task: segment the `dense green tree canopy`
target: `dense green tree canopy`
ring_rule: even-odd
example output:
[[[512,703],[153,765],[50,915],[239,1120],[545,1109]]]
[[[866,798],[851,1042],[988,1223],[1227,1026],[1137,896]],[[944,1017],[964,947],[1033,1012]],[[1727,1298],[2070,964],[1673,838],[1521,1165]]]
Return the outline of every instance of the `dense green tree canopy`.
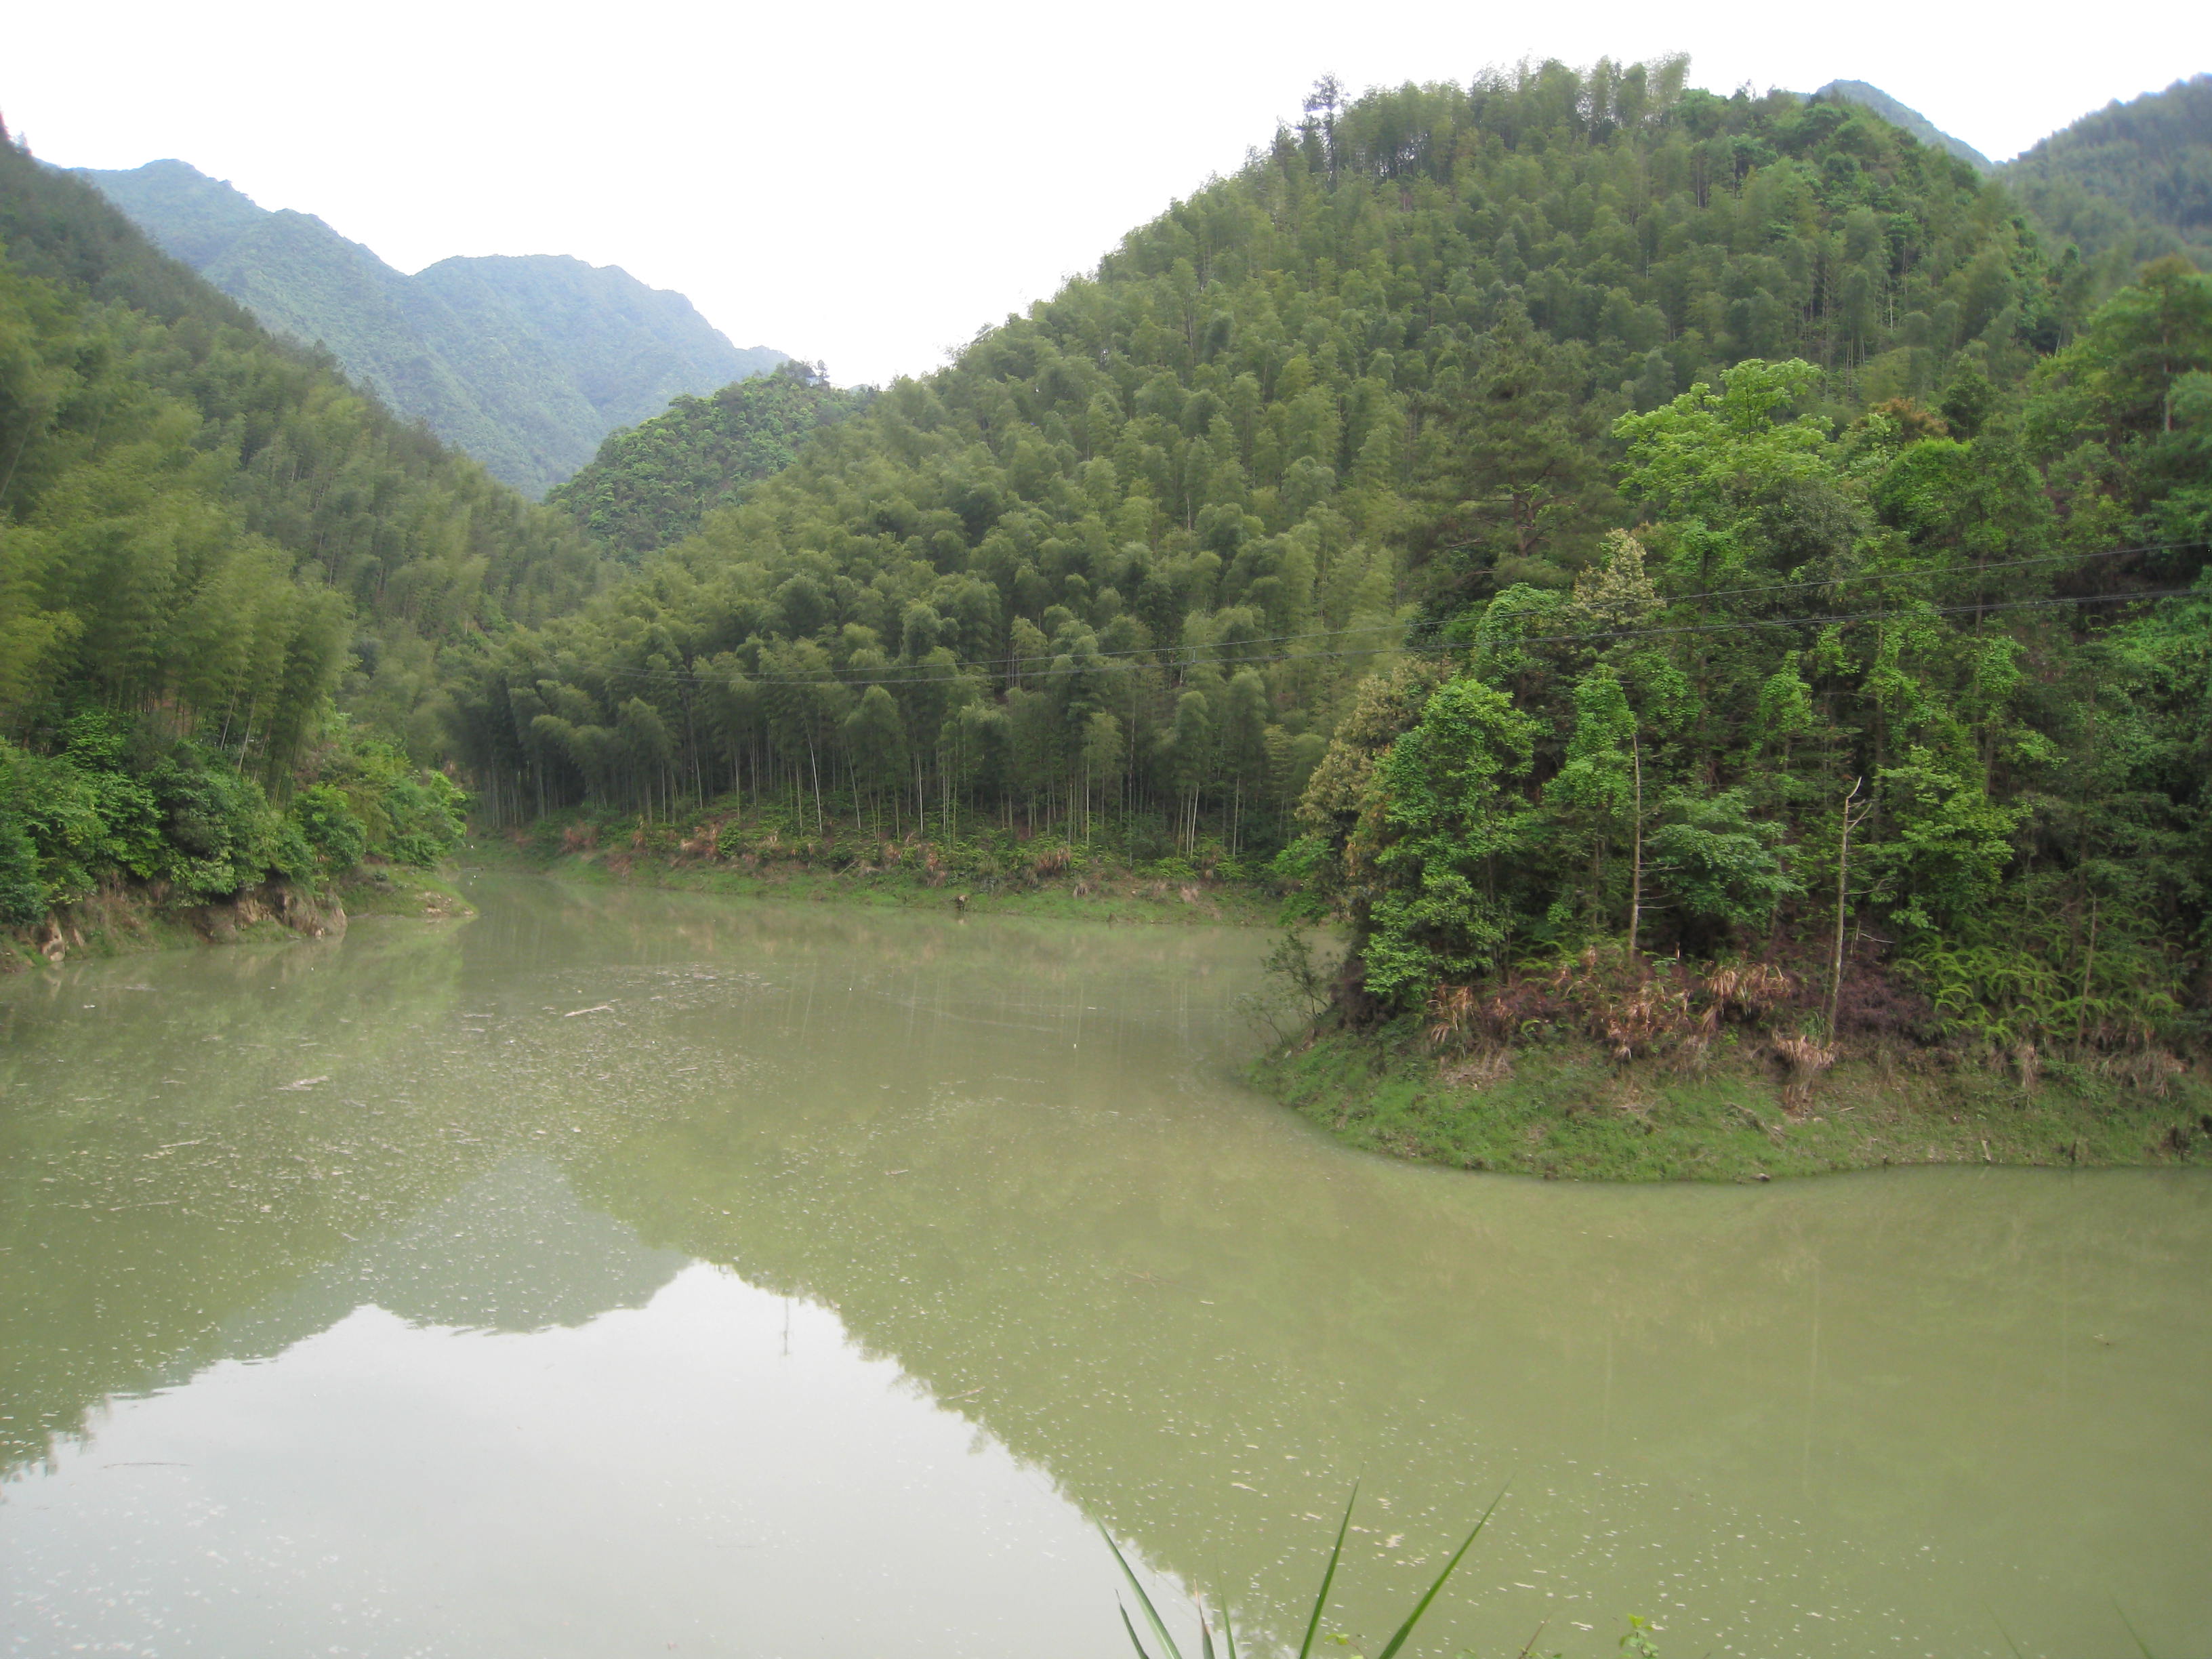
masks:
[[[2001,1043],[2124,1044],[2200,1039],[2212,860],[2204,789],[2212,590],[2207,587],[2212,279],[2172,259],[2148,268],[2021,386],[1971,386],[1957,399],[1979,428],[1961,437],[1909,404],[1875,408],[1844,429],[1802,410],[1820,377],[1809,363],[1747,361],[1655,410],[1618,418],[1622,491],[1646,512],[1649,545],[1622,533],[1570,596],[1524,586],[1467,608],[1449,631],[1469,647],[1442,688],[1340,732],[1302,807],[1317,844],[1285,865],[1345,905],[1355,926],[1366,994],[1402,1009],[1500,982],[1525,960],[1602,949],[1777,958],[1817,977],[1853,960],[1917,994],[1922,1019]],[[1831,995],[1828,1018],[1878,1031],[1904,1015]]]
[[[2203,264],[2212,257],[2212,75],[2198,74],[2124,104],[2116,102],[2040,142],[2003,169],[2008,182],[2051,230],[2092,256],[2106,255],[2135,263],[2179,252]]]
[[[873,394],[865,388],[843,392],[834,388],[810,365],[787,361],[770,373],[729,385],[708,398],[678,397],[660,415],[606,438],[592,462],[549,495],[548,504],[573,516],[586,532],[632,560],[678,542],[698,529],[705,514],[736,501],[747,486],[789,465],[805,435],[866,407]]]
[[[264,796],[287,794],[296,779],[354,767],[356,814],[375,821],[405,769],[387,742],[356,738],[331,713],[338,696],[390,736],[439,744],[436,649],[473,634],[570,608],[599,582],[602,559],[564,520],[521,500],[356,392],[319,359],[274,341],[234,306],[155,251],[89,186],[0,143],[0,859],[15,871],[10,919],[46,900],[77,897],[100,872],[126,872],[193,895],[228,892],[269,871],[305,872],[313,866]],[[323,848],[346,849],[354,838],[334,829]],[[364,830],[363,849],[402,846]]]
[[[1210,823],[1229,841],[1274,835],[1359,678],[1397,649],[1409,619],[1429,638],[1468,608],[1516,588],[1559,596],[1637,507],[1613,488],[1614,419],[1659,409],[1744,358],[1809,365],[1785,390],[1811,418],[1850,419],[1869,402],[1939,397],[1966,359],[1994,384],[2014,385],[2087,316],[2094,295],[2074,267],[2051,261],[2002,188],[1850,105],[1686,91],[1674,62],[1573,71],[1553,64],[1475,82],[1380,91],[1280,133],[1244,167],[1133,234],[1091,275],[974,342],[947,370],[887,388],[866,412],[814,434],[793,464],[575,617],[486,647],[459,696],[459,742],[479,775],[521,806],[586,797],[636,805],[738,786],[805,793],[861,787],[843,722],[872,684],[896,707],[905,759],[904,821],[960,805],[1053,815],[1081,810],[1089,738],[1103,715],[1118,728],[1121,798],[1195,839]],[[1721,488],[1729,514],[1793,518],[1800,538],[1832,538],[1834,504],[1808,484],[1784,501]]]
[[[613,441],[552,514],[526,507],[174,275],[43,179],[0,196],[0,228],[41,225],[5,275],[10,444],[0,662],[26,776],[70,752],[72,708],[134,712],[301,787],[286,832],[329,860],[380,834],[330,738],[329,694],[428,756],[447,744],[492,814],[509,820],[564,803],[653,813],[738,792],[818,834],[842,811],[886,834],[955,832],[966,814],[1084,833],[1102,809],[1154,851],[1273,855],[1285,883],[1351,921],[1365,998],[1395,1010],[1483,993],[1534,956],[1870,963],[1887,1000],[1830,990],[1828,1022],[1943,1021],[2002,1042],[2122,1042],[2192,1030],[2204,1007],[2206,692],[2212,609],[2198,580],[2212,525],[2212,281],[2179,256],[2143,266],[2051,241],[2007,187],[1848,102],[1688,91],[1674,59],[1316,98],[1312,116],[936,374],[855,399],[792,374],[691,403]],[[617,542],[634,566],[611,584],[576,522]],[[51,883],[72,830],[24,831]]]

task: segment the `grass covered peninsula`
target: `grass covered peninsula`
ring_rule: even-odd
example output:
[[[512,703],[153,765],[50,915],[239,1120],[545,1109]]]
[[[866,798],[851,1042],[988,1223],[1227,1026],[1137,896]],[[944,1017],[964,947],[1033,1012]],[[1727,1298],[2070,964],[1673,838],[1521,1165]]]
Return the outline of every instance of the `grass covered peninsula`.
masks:
[[[2212,1163],[2212,1090],[2195,1073],[2063,1062],[2028,1079],[1980,1058],[1921,1050],[1852,1060],[1826,1068],[1816,1090],[1797,1090],[1785,1059],[1751,1045],[1697,1070],[1616,1062],[1597,1045],[1571,1041],[1480,1057],[1437,1053],[1417,1028],[1378,1037],[1333,1031],[1270,1054],[1254,1068],[1259,1085],[1352,1146],[1451,1167],[1567,1179],[1743,1181],[1912,1164],[2006,1164],[2069,1168]]]

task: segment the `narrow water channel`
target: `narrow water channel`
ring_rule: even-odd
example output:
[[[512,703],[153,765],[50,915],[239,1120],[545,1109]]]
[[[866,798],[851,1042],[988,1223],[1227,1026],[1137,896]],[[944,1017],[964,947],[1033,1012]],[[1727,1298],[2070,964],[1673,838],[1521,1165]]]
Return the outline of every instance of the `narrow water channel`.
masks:
[[[2212,1188],[2201,1172],[1919,1170],[1750,1188],[1570,1187],[1404,1166],[1342,1150],[1237,1081],[1259,1040],[1237,1012],[1266,941],[1256,935],[784,907],[481,877],[465,927],[363,921],[342,942],[88,963],[0,985],[0,1628],[10,1653],[263,1656],[1050,1656],[1125,1655],[1102,1521],[1150,1567],[1159,1595],[1225,1595],[1255,1636],[1289,1631],[1355,1475],[1362,1495],[1333,1625],[1369,1653],[1500,1486],[1505,1501],[1416,1646],[1425,1654],[1613,1653],[1628,1613],[1651,1619],[1665,1656],[2113,1654],[2197,1651],[2212,1622]]]

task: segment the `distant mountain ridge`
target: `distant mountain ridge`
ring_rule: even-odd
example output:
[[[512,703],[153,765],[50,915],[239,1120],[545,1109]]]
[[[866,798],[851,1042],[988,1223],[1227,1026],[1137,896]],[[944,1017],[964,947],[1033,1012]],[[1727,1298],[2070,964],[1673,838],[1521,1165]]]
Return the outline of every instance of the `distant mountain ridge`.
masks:
[[[1819,88],[1812,96],[1858,103],[1919,140],[1965,161],[1985,175],[1995,171],[1995,164],[1978,149],[1936,126],[1927,118],[1878,88],[1862,81],[1837,78]]]
[[[2212,269],[2212,75],[2198,74],[2124,103],[2117,100],[2071,123],[2008,161],[1995,162],[1880,88],[1861,81],[1833,79],[1809,96],[1853,103],[2006,185],[2045,228],[2107,268],[2106,277],[2117,282],[2135,267],[2166,255],[2181,254],[2202,269]]]
[[[2199,74],[2125,103],[2116,100],[2041,141],[1999,170],[2003,179],[2045,223],[2094,255],[2112,249],[2136,263],[2179,252],[2203,268],[2212,268],[2212,75]]]
[[[787,355],[768,347],[736,348],[679,294],[650,288],[621,270],[560,255],[453,257],[409,277],[311,214],[262,209],[241,192],[180,161],[161,160],[129,171],[80,171],[160,245],[280,333],[325,346],[349,375],[374,390],[395,410],[477,458],[497,477],[535,496],[589,462],[607,434],[657,415],[677,396],[705,392],[775,368]]]

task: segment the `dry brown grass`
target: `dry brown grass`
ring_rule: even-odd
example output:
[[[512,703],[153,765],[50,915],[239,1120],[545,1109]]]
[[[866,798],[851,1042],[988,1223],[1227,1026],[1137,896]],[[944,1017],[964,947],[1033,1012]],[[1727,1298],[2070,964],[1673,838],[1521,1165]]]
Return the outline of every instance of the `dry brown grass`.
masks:
[[[1785,1035],[1774,1038],[1772,1047],[1786,1068],[1789,1079],[1783,1095],[1785,1106],[1793,1115],[1802,1111],[1810,1103],[1813,1086],[1820,1076],[1834,1065],[1838,1056],[1836,1048],[1814,1038],[1800,1035]]]
[[[2161,1100],[2169,1097],[2176,1082],[2190,1071],[2185,1062],[2164,1048],[2147,1048],[2110,1058],[2104,1066],[2108,1074],[2127,1085]]]
[[[1486,1088],[1511,1078],[1514,1064],[1511,1048],[1501,1044],[1469,1053],[1455,1062],[1447,1062],[1439,1067],[1440,1080],[1455,1087],[1478,1089]]]
[[[1696,1066],[1725,1025],[1755,1024],[1803,999],[1805,988],[1798,976],[1771,963],[1728,963],[1704,969],[1674,958],[1628,960],[1624,953],[1591,948],[1541,971],[1518,970],[1492,988],[1448,984],[1436,988],[1426,1006],[1431,1045],[1472,1053],[1511,1044],[1550,1026],[1599,1040],[1619,1063],[1660,1054]]]

